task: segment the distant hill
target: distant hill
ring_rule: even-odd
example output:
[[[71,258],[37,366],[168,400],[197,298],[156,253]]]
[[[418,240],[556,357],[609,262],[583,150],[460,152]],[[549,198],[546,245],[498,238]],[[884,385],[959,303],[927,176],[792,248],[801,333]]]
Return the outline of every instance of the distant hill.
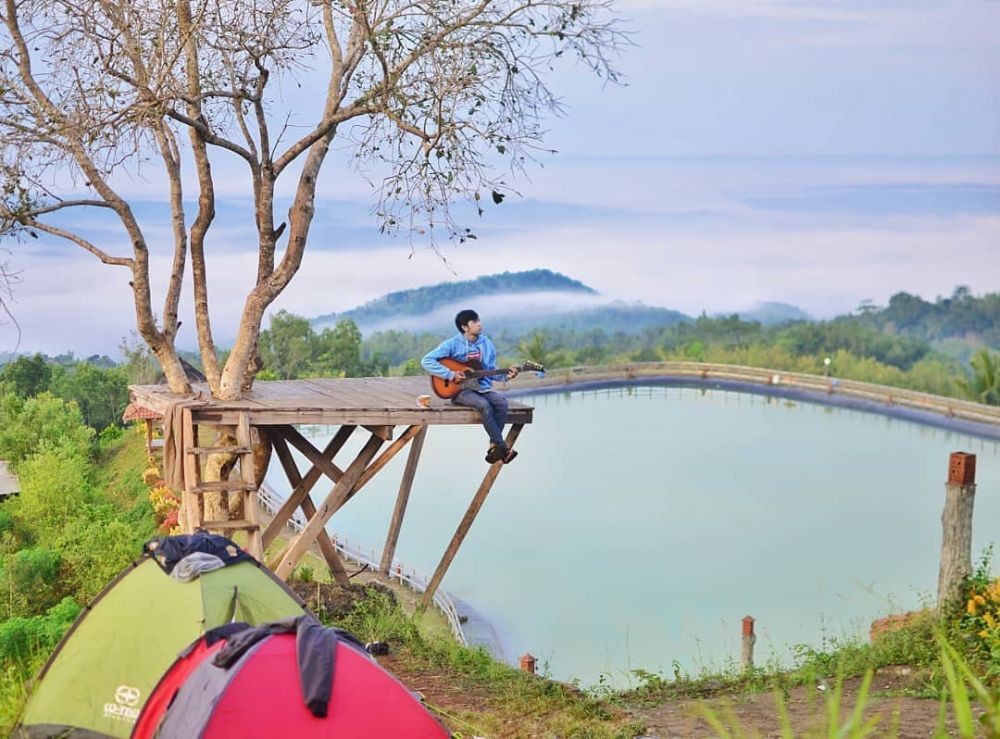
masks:
[[[314,318],[311,323],[318,328],[332,324],[341,319],[352,319],[363,331],[388,321],[397,322],[408,316],[425,316],[445,307],[464,301],[474,300],[479,304],[482,299],[493,296],[507,296],[531,293],[549,293],[588,296],[597,295],[596,291],[580,282],[546,269],[538,269],[524,272],[505,272],[501,274],[482,276],[473,280],[457,281],[390,293],[356,308],[340,313],[331,313]]]
[[[581,307],[577,309],[550,315],[539,314],[528,316],[515,316],[506,318],[503,323],[503,333],[513,337],[523,336],[537,330],[556,332],[574,332],[582,334],[593,331],[601,331],[609,335],[618,333],[639,334],[648,328],[658,328],[693,320],[689,316],[674,310],[635,303],[612,302],[590,307]]]
[[[796,321],[809,321],[813,320],[809,314],[796,306],[779,302],[762,302],[748,310],[738,312],[739,317],[745,321],[756,321],[764,325],[779,325]]]
[[[682,313],[664,308],[610,301],[582,282],[548,270],[539,270],[483,276],[474,280],[446,283],[388,294],[349,311],[328,314],[311,320],[315,328],[320,329],[342,319],[352,319],[367,336],[382,331],[393,330],[440,335],[453,331],[453,317],[460,308],[473,307],[483,318],[489,333],[519,338],[536,330],[552,330],[584,332],[600,330],[606,333],[639,333],[649,327],[671,325],[690,319]]]

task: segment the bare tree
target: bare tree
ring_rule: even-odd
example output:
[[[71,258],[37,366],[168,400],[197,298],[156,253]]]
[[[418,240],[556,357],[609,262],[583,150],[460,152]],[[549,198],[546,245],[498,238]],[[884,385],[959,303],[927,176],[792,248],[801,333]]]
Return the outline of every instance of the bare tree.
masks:
[[[0,326],[7,322],[12,323],[17,331],[18,340],[14,348],[15,352],[20,342],[21,334],[20,328],[15,318],[9,303],[13,300],[13,285],[18,279],[17,273],[13,272],[6,261],[0,261]],[[6,254],[5,250],[0,249],[0,258]]]
[[[501,172],[520,169],[541,147],[543,117],[560,107],[544,80],[556,58],[567,55],[609,81],[617,78],[612,59],[624,41],[610,0],[103,0],[1,0],[3,29],[0,36],[0,236],[17,239],[42,233],[71,242],[106,264],[126,268],[133,291],[137,330],[162,367],[169,387],[177,393],[190,391],[175,345],[182,285],[190,261],[197,339],[211,393],[222,400],[239,398],[259,369],[258,339],[265,310],[286,287],[299,268],[312,224],[318,177],[336,136],[344,137],[357,167],[379,176],[376,210],[384,229],[442,229],[460,241],[475,236],[453,220],[448,206],[456,200],[501,199],[509,188]],[[223,366],[218,361],[210,314],[206,258],[217,203],[212,165],[225,156],[245,165],[253,203],[258,255],[256,279],[247,292],[235,342]],[[127,191],[130,178],[152,174],[166,185],[172,234],[167,243],[151,243]],[[117,222],[130,248],[118,253],[93,241],[66,215],[91,208]],[[171,255],[159,317],[154,310],[150,257],[158,251]],[[300,81],[321,82],[312,107],[283,105],[283,91]],[[280,179],[292,181],[292,204],[284,218],[275,216],[275,192]],[[213,454],[205,479],[220,479],[232,461]],[[219,495],[205,496],[206,516],[213,521],[225,517]]]
[[[560,106],[544,81],[554,59],[566,53],[607,79],[617,79],[611,58],[624,40],[608,0],[162,0],[3,0],[4,39],[0,48],[1,234],[43,233],[70,241],[107,264],[127,268],[134,294],[137,329],[162,366],[170,387],[178,393],[190,390],[174,347],[182,281],[190,259],[199,347],[213,396],[237,399],[258,370],[257,342],[264,311],[289,283],[301,263],[313,216],[317,179],[335,135],[346,130],[356,161],[383,172],[376,210],[384,228],[441,227],[460,240],[473,235],[452,220],[448,205],[459,198],[501,197],[506,188],[498,161],[519,169],[542,142],[542,117]],[[226,152],[246,163],[254,203],[258,253],[257,280],[247,294],[235,343],[223,367],[218,364],[210,317],[205,255],[216,202],[210,152]],[[122,172],[135,173],[142,167],[162,175],[169,190],[173,255],[160,320],[155,318],[150,283],[150,250],[155,247],[118,183]],[[52,217],[65,209],[102,208],[118,220],[132,252],[114,255]],[[322,107],[311,121],[297,125],[296,111],[281,111],[278,84],[323,72]],[[292,205],[280,226],[274,214],[275,185],[282,175],[296,180]],[[182,173],[191,167],[197,183],[197,208],[189,224]],[[280,259],[276,256],[281,236],[288,238]]]
[[[0,188],[0,234],[43,233],[70,241],[104,263],[129,270],[138,331],[163,368],[169,386],[178,393],[190,390],[175,349],[182,281],[190,259],[199,349],[213,396],[238,399],[259,367],[257,343],[264,311],[287,286],[300,266],[313,218],[318,175],[338,133],[350,141],[356,162],[381,174],[376,211],[384,228],[441,228],[460,241],[473,235],[453,220],[448,205],[459,199],[500,198],[508,187],[500,172],[521,167],[541,146],[543,116],[560,108],[545,79],[555,59],[566,54],[607,80],[617,79],[612,59],[624,40],[609,0],[80,0],[3,0],[4,37],[0,46]],[[245,162],[254,203],[258,254],[256,282],[247,293],[236,339],[226,362],[220,367],[213,337],[205,256],[217,201],[211,159],[224,153]],[[173,243],[152,245],[119,181],[142,168],[164,178],[169,194]],[[132,249],[115,255],[67,226],[61,210],[99,208],[117,220]],[[302,111],[282,110],[280,85],[306,77],[323,79],[322,104],[311,120],[301,121]],[[159,321],[155,315],[150,276],[150,250],[166,246],[173,254]],[[275,218],[275,187],[282,176],[295,181],[293,200],[285,219]],[[197,209],[186,213],[185,185],[196,181]]]

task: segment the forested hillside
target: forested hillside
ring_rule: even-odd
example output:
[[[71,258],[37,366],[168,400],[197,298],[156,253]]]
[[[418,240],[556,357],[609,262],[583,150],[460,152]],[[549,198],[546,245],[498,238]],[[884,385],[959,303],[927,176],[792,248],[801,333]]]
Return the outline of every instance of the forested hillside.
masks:
[[[967,287],[958,287],[949,298],[940,297],[932,303],[904,292],[893,295],[887,306],[881,309],[870,306],[863,306],[855,320],[873,326],[886,333],[903,335],[930,341],[954,338],[968,339],[995,349],[1000,349],[1000,293],[990,293],[979,297],[973,296]]]
[[[580,282],[546,269],[538,269],[530,271],[482,276],[473,280],[451,282],[390,293],[361,306],[339,314],[332,313],[314,318],[313,323],[318,326],[328,325],[343,319],[349,319],[360,326],[400,317],[426,314],[440,307],[464,300],[479,299],[494,295],[514,295],[532,292],[554,292],[596,295],[594,290]]]

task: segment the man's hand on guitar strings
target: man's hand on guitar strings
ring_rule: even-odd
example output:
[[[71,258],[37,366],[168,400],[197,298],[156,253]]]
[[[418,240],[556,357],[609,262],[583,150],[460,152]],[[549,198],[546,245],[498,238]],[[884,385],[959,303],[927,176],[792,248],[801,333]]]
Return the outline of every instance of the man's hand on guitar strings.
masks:
[[[520,370],[517,366],[511,366],[507,372],[507,379],[509,380],[514,378],[518,375]]]

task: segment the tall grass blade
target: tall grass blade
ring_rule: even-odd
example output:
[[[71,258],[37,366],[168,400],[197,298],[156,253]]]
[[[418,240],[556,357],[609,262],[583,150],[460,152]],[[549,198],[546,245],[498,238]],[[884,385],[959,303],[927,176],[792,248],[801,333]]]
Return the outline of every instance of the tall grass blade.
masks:
[[[706,721],[721,739],[735,739],[714,711],[704,703],[699,703],[696,710],[699,716]]]
[[[839,718],[843,687],[843,676],[838,676],[833,694],[828,697],[826,702],[828,729],[827,731],[828,739],[836,739],[840,736],[839,727]]]
[[[874,672],[872,669],[868,669],[865,674],[861,685],[857,697],[850,721],[845,728],[851,730],[860,729],[863,725],[863,715],[867,704],[870,687],[873,679]],[[842,732],[842,735],[847,735]]]
[[[776,689],[775,694],[776,707],[778,712],[780,725],[781,739],[794,739],[794,733],[791,724],[787,707],[780,691]]]
[[[944,645],[942,645],[941,654],[941,661],[949,686],[954,713],[960,736],[964,739],[974,737],[974,730],[972,710],[964,680],[960,679],[950,655]]]

